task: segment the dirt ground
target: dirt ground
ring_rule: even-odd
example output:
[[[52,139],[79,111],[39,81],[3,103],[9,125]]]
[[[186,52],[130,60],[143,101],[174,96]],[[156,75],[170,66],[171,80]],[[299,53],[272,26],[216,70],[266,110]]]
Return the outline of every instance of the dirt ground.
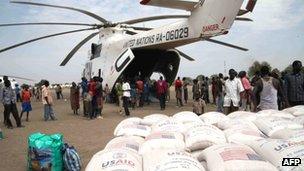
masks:
[[[43,119],[43,106],[41,102],[32,100],[32,104],[33,110],[30,114],[30,122],[25,122],[25,117],[23,117],[22,123],[26,128],[20,128],[8,129],[3,126],[3,106],[0,107],[0,121],[1,119],[0,127],[3,131],[4,139],[0,141],[0,171],[25,171],[27,163],[27,137],[34,132],[39,132],[48,134],[59,133],[64,134],[64,140],[70,144],[75,146],[82,160],[84,168],[94,154],[102,150],[105,146],[113,137],[114,130],[117,124],[125,118],[117,113],[118,107],[113,104],[105,104],[104,106],[103,115],[104,119],[89,120],[81,115],[74,115],[70,107],[68,90],[64,90],[64,96],[68,100],[55,100],[54,109],[56,116],[58,120],[45,122]],[[170,116],[180,111],[192,111],[192,100],[182,108],[177,108],[175,99],[171,99],[165,111],[159,111],[159,103],[153,103],[147,106],[133,110],[131,110],[131,116],[142,117],[150,114],[159,113],[165,114]],[[208,104],[207,111],[211,111],[216,106]],[[20,111],[21,105],[19,102],[18,107],[19,113]],[[11,115],[12,122],[15,127],[15,122]],[[174,92],[171,92],[171,97],[174,96]],[[82,105],[81,107],[80,113],[82,113]]]

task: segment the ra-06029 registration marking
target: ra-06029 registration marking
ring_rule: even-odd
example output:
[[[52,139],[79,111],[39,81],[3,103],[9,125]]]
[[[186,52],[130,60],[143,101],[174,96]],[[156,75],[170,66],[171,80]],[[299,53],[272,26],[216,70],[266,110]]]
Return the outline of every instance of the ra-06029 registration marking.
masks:
[[[176,40],[185,38],[189,37],[189,29],[188,27],[184,27],[182,28],[168,31],[165,33],[159,33],[149,36],[142,37],[135,39],[133,39],[124,44],[124,48],[126,47],[130,47],[139,46],[148,45],[156,43],[160,43],[162,42]]]

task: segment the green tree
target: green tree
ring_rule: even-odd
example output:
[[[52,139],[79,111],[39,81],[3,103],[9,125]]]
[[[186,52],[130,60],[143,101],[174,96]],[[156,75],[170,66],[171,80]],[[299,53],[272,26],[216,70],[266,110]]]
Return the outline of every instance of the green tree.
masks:
[[[184,77],[186,78],[186,82],[191,83],[192,83],[192,78],[190,77]]]
[[[293,71],[292,66],[293,65],[290,65],[286,67],[283,71],[283,72],[288,73],[292,73],[292,69]]]
[[[41,87],[44,83],[44,82],[47,80],[43,79],[42,80],[34,85],[37,87]]]
[[[219,76],[216,74],[214,74],[210,76],[211,80],[214,76],[214,78]]]
[[[271,65],[267,62],[264,62],[266,61],[260,63],[259,61],[255,61],[249,69],[248,72],[249,77],[253,77],[254,76],[256,72],[261,70],[262,66],[267,66],[271,69],[270,70],[272,69]]]
[[[195,78],[200,81],[201,81],[204,76],[203,75],[199,75]]]

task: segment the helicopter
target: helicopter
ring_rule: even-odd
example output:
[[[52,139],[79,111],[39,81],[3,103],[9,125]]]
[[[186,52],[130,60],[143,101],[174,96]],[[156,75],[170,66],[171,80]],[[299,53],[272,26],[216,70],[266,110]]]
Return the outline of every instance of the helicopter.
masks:
[[[228,34],[230,29],[235,21],[253,21],[242,16],[253,11],[258,0],[249,0],[245,9],[241,9],[245,0],[141,0],[139,3],[145,6],[152,6],[189,11],[190,15],[162,15],[140,18],[117,22],[112,22],[98,15],[86,10],[71,7],[41,3],[14,0],[9,2],[16,4],[55,8],[75,11],[86,15],[96,19],[99,23],[95,24],[87,23],[68,23],[56,22],[16,23],[0,24],[0,27],[34,25],[62,25],[87,26],[88,28],[67,31],[40,37],[26,41],[4,48],[0,49],[0,53],[10,50],[29,43],[52,37],[64,35],[72,33],[96,30],[96,32],[91,33],[76,45],[61,62],[60,66],[65,66],[80,48],[94,37],[98,36],[100,40],[96,43],[92,43],[87,62],[83,71],[83,76],[90,78],[97,76],[103,78],[103,84],[107,84],[111,90],[120,77],[131,78],[138,76],[142,78],[148,78],[155,72],[163,74],[167,82],[172,83],[177,75],[181,59],[184,58],[190,61],[194,61],[194,59],[176,48],[185,45],[201,41],[205,41],[244,51],[248,51],[248,49],[238,46],[213,39],[213,37]],[[178,21],[155,28],[140,27],[133,24],[164,19],[178,19]]]

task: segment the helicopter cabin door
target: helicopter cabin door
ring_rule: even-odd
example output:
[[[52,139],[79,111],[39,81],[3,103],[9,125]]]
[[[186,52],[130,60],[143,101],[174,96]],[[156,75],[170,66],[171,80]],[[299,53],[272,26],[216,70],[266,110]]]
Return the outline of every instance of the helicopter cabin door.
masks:
[[[121,75],[128,65],[132,62],[135,57],[131,49],[129,48],[128,48],[119,55],[114,62],[114,63],[111,68],[109,79],[108,81],[109,87],[112,87],[115,83],[117,80]]]
[[[90,79],[92,76],[92,62],[87,62],[85,65],[84,73],[84,77],[88,80],[90,80]]]

